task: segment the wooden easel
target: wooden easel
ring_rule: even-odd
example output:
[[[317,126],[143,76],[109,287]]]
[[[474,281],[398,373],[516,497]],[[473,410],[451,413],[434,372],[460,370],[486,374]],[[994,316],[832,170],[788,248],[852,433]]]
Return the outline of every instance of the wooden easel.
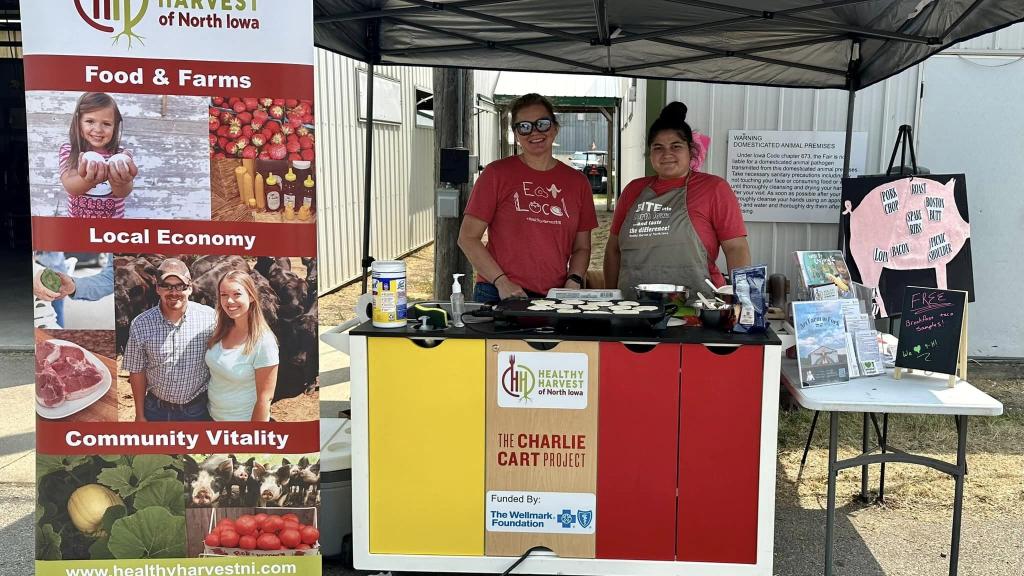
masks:
[[[958,351],[957,364],[954,374],[948,375],[948,387],[955,387],[958,378],[965,381],[967,380],[967,342],[968,314],[969,304],[965,301],[960,337],[960,343]],[[894,370],[894,379],[900,380],[904,369],[909,374],[913,374],[914,369],[906,369],[897,366]]]

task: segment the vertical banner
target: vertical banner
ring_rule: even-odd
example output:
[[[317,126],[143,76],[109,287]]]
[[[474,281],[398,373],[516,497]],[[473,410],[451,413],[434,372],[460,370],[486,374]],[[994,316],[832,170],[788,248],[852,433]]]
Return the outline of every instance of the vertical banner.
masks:
[[[490,556],[519,556],[533,546],[546,546],[562,557],[594,558],[599,517],[596,508],[597,475],[598,365],[599,345],[595,342],[562,342],[549,351],[539,352],[524,341],[488,340],[487,364],[485,553]]]
[[[108,569],[125,574],[194,571],[205,565],[236,573],[319,573],[319,467],[315,134],[312,3],[251,0],[200,2],[173,0],[48,0],[22,3],[22,17],[33,230],[37,447],[36,569],[39,574],[64,574],[66,567]]]

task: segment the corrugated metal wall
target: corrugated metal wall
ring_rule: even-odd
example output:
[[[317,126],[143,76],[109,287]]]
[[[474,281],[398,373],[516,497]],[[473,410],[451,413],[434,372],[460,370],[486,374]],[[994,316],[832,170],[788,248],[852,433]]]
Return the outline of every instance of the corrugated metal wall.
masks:
[[[0,48],[0,59],[19,59],[23,58],[22,47],[19,45],[17,46],[4,47]],[[8,31],[4,34],[0,35],[0,40],[10,42],[16,42],[20,44],[22,36],[20,31]]]
[[[474,88],[477,95],[476,102],[478,107],[475,111],[476,131],[475,138],[476,146],[473,153],[479,156],[479,165],[484,166],[497,159],[500,153],[499,144],[500,121],[496,107],[493,103],[494,89],[499,76],[499,71],[474,71]]]
[[[645,172],[646,109],[647,87],[647,81],[627,79],[621,79],[621,92],[623,96],[620,114],[621,138],[621,152],[622,188],[633,179],[644,176]],[[629,85],[635,82],[636,86],[634,98],[630,98]]]
[[[317,126],[318,224],[320,291],[325,293],[357,277],[361,272],[364,169],[365,155],[365,123],[358,120],[357,67],[365,66],[343,56],[316,49]],[[372,180],[371,253],[378,260],[395,258],[432,241],[434,226],[433,192],[434,172],[433,159],[434,129],[415,126],[415,91],[417,87],[433,92],[432,69],[419,67],[377,67],[375,73],[401,82],[402,96],[402,124],[377,124],[374,129],[374,156]]]
[[[558,146],[555,153],[561,155],[570,154],[577,151],[596,150],[608,151],[608,122],[604,115],[597,112],[589,113],[580,113],[570,112],[559,114],[559,132],[556,142]]]
[[[726,177],[728,130],[733,129],[845,131],[847,92],[839,91],[708,84],[692,82],[669,82],[667,89],[667,101],[680,100],[688,106],[688,121],[694,129],[711,136],[711,148],[703,171]],[[877,173],[886,167],[900,124],[914,124],[917,107],[919,68],[914,66],[899,75],[858,92],[855,100],[854,130],[868,133],[867,173]],[[768,264],[769,273],[781,272],[792,278],[796,278],[796,264],[790,260],[794,250],[819,249],[838,245],[838,224],[814,224],[747,222],[753,262]]]
[[[982,50],[1017,51],[1024,50],[1024,24],[1017,24],[992,33],[984,35],[958,44],[946,51],[947,53],[968,50]]]

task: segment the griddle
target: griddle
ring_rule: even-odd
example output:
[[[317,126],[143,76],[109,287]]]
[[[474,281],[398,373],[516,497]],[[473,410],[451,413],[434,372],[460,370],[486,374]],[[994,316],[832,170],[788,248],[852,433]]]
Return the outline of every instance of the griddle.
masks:
[[[635,327],[664,328],[668,318],[677,308],[673,305],[665,305],[657,301],[647,300],[631,300],[641,306],[655,306],[656,310],[647,310],[632,314],[601,314],[586,310],[575,313],[560,313],[555,310],[529,310],[533,299],[514,298],[501,301],[493,307],[495,319],[526,326],[563,326],[573,328],[581,326],[594,326],[604,325],[618,328]],[[625,300],[609,301],[616,304]]]

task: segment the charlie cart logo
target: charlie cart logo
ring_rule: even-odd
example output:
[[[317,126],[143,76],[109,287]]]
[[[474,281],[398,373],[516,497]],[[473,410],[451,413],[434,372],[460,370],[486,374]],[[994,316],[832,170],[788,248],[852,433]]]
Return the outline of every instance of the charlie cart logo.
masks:
[[[134,38],[141,43],[144,38],[133,31],[134,27],[140,23],[148,8],[148,0],[135,0],[137,8],[133,7],[133,0],[75,0],[75,6],[82,19],[93,28],[102,32],[114,33],[117,29],[121,30],[112,37],[115,44],[123,37],[127,37],[129,49]]]
[[[522,402],[527,402],[531,401],[530,395],[533,391],[536,385],[536,380],[532,371],[525,365],[521,363],[517,368],[515,355],[509,355],[508,366],[501,375],[501,382],[503,390],[510,396],[517,398]]]

